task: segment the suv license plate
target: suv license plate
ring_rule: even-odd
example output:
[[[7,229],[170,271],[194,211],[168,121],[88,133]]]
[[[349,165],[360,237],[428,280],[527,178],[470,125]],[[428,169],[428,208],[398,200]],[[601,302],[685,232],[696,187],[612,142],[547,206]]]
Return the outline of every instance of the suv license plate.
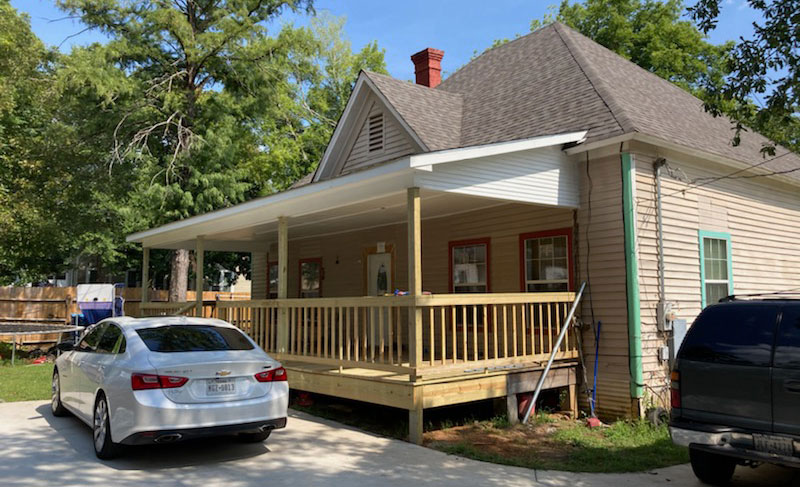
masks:
[[[788,456],[792,456],[794,452],[793,443],[792,439],[778,436],[757,434],[753,434],[754,445],[756,450],[763,452]]]
[[[224,395],[233,394],[236,392],[235,387],[235,383],[234,379],[208,379],[207,382],[207,395],[211,396],[214,395]]]

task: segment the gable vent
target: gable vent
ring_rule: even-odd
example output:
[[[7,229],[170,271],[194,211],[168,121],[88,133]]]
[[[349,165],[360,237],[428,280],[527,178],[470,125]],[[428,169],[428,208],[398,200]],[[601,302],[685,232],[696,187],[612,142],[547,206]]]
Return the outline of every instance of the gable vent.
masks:
[[[369,115],[368,137],[368,148],[369,152],[380,151],[384,149],[384,124],[383,113],[378,113],[370,116]]]

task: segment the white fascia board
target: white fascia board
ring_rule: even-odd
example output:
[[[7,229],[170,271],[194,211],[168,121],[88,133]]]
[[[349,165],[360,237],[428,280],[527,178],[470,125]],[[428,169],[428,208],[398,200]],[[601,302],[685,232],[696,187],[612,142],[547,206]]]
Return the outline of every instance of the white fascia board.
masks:
[[[126,242],[143,242],[151,239],[160,243],[182,240],[178,234],[169,239],[166,234],[213,225],[214,232],[227,231],[255,224],[248,216],[266,212],[268,208],[281,211],[281,216],[294,217],[319,211],[311,202],[319,203],[324,209],[357,202],[362,199],[369,199],[374,190],[386,190],[390,187],[400,189],[406,188],[413,183],[413,171],[409,166],[409,158],[405,157],[396,161],[362,171],[256,199],[227,208],[218,210],[132,234],[127,236]],[[231,222],[231,225],[220,225],[224,221]],[[241,222],[233,226],[234,220]],[[375,184],[382,181],[388,184]],[[199,236],[204,233],[196,232]]]
[[[474,159],[509,153],[579,142],[585,139],[586,131],[580,131],[554,135],[541,136],[520,140],[438,151],[410,156],[410,164],[411,168],[430,170],[430,166],[443,163]]]

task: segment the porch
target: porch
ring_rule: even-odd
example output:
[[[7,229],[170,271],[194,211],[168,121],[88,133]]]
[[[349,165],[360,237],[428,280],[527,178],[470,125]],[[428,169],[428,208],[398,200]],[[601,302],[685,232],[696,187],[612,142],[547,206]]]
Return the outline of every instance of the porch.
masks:
[[[141,309],[142,315],[181,314],[215,316],[239,326],[288,368],[291,388],[408,409],[411,441],[422,441],[423,409],[507,396],[509,410],[516,407],[516,393],[533,391],[573,302],[575,274],[573,232],[579,187],[576,161],[563,153],[561,144],[580,139],[581,133],[504,144],[415,155],[129,236],[127,240],[143,243],[143,281],[147,282],[149,249],[193,248],[199,268],[206,250],[251,252],[253,300],[185,303],[149,303],[145,292]],[[573,411],[576,407],[575,388],[578,353],[574,336],[567,334],[545,388],[568,387]]]

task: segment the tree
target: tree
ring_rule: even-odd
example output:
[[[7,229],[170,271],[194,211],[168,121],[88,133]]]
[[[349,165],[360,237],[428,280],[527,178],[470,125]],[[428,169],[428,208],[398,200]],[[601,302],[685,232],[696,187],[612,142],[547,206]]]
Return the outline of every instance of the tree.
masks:
[[[127,166],[133,189],[126,228],[144,228],[243,202],[251,188],[243,162],[258,156],[258,122],[267,117],[286,92],[290,73],[305,73],[303,52],[308,49],[303,31],[287,25],[274,37],[268,36],[267,23],[286,9],[311,9],[310,0],[224,0],[213,2],[194,0],[58,0],[58,5],[71,15],[78,16],[89,28],[99,30],[109,37],[108,43],[76,49],[61,76],[76,93],[97,99],[98,119],[113,129],[113,146],[109,147],[107,162],[111,171],[116,166]],[[188,250],[173,251],[169,298],[178,301],[185,301],[189,262]]]
[[[307,65],[312,68],[293,76],[292,86],[279,101],[278,108],[273,117],[263,120],[260,132],[267,150],[259,157],[251,159],[249,163],[260,193],[265,194],[286,189],[299,179],[314,170],[322,156],[348,100],[360,71],[365,70],[387,74],[383,51],[374,40],[355,54],[344,32],[345,18],[323,13],[313,19],[307,32],[312,48],[308,53]]]
[[[800,43],[800,3],[796,0],[748,0],[749,7],[760,12],[763,20],[753,23],[754,34],[751,39],[738,38],[727,63],[728,75],[721,84],[706,85],[709,95],[706,100],[706,109],[716,116],[725,113],[735,121],[735,143],[746,125],[750,125],[774,141],[800,152],[800,120],[797,115],[800,110],[800,51],[797,47]],[[720,0],[701,0],[688,9],[691,17],[702,31],[707,33],[716,27],[720,12]],[[762,149],[769,155],[775,155],[775,147],[770,145]],[[756,102],[763,99],[763,104]]]

